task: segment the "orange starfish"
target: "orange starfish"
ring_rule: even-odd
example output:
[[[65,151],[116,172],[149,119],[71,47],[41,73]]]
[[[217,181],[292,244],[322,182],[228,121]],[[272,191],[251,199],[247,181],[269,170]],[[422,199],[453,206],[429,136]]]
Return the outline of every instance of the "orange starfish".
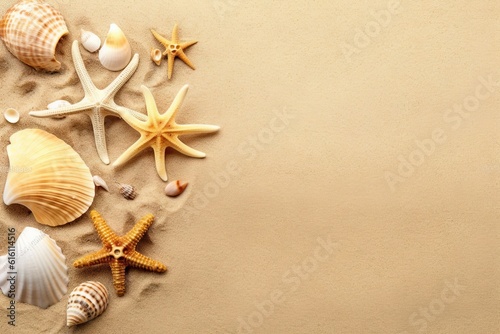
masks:
[[[151,31],[154,36],[166,49],[162,54],[167,56],[168,64],[168,79],[170,79],[172,75],[175,57],[178,57],[190,67],[194,70],[195,68],[194,66],[185,54],[183,50],[197,43],[197,41],[192,41],[180,43],[178,36],[178,26],[176,23],[172,32],[172,36],[171,41],[165,38],[155,31],[156,30],[151,29]]]
[[[147,231],[152,224],[154,219],[154,215],[150,214],[143,217],[125,236],[119,237],[113,232],[106,222],[97,211],[92,210],[90,216],[93,221],[94,225],[103,244],[103,248],[100,250],[82,257],[76,260],[73,265],[77,268],[81,268],[99,264],[108,263],[111,268],[114,286],[118,296],[123,296],[125,292],[125,270],[127,266],[130,266],[160,273],[166,271],[167,267],[161,263],[143,255],[135,250],[137,244]]]

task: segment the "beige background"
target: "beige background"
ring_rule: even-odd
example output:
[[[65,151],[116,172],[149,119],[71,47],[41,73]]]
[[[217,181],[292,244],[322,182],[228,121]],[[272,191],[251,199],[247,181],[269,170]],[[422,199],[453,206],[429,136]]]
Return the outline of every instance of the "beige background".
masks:
[[[62,44],[64,69],[57,75],[37,73],[15,59],[0,45],[0,108],[17,107],[24,116],[18,125],[1,124],[2,190],[8,161],[5,148],[12,133],[27,126],[45,129],[59,136],[77,150],[93,171],[108,180],[135,184],[140,194],[134,202],[126,202],[113,187],[112,194],[98,190],[92,207],[99,210],[117,232],[124,233],[144,214],[151,212],[158,218],[138,250],[167,264],[169,271],[162,275],[131,269],[127,275],[127,294],[120,299],[112,293],[109,309],[98,319],[77,328],[65,329],[66,297],[46,310],[19,303],[16,329],[7,328],[4,306],[1,313],[0,331],[16,333],[114,333],[133,332],[166,333],[357,333],[500,333],[499,310],[499,158],[500,86],[484,87],[481,78],[500,80],[498,53],[500,49],[499,21],[500,7],[497,1],[401,1],[398,6],[386,1],[211,1],[51,1],[64,15],[71,34]],[[104,36],[112,21],[122,27],[141,60],[138,71],[118,95],[117,102],[145,113],[140,84],[150,86],[160,109],[164,112],[183,83],[192,85],[178,119],[183,123],[219,124],[223,129],[216,135],[186,137],[185,142],[207,153],[206,160],[192,159],[173,152],[167,156],[169,178],[190,181],[189,189],[178,199],[165,198],[162,191],[164,184],[156,174],[152,151],[146,151],[119,171],[99,162],[88,117],[81,115],[59,120],[30,118],[27,113],[63,96],[75,103],[84,95],[71,63],[70,46],[82,27]],[[41,228],[58,242],[69,261],[101,246],[87,215],[61,228],[39,226],[25,207],[3,205],[0,217],[0,253],[6,253],[6,226]],[[152,28],[169,37],[175,21],[179,23],[181,40],[200,40],[186,52],[197,68],[195,72],[177,60],[172,80],[166,81],[166,63],[158,68],[149,59],[149,47],[159,47],[148,30]],[[108,118],[106,123],[109,154],[114,161],[139,135],[117,118]],[[84,280],[97,279],[112,290],[110,268],[71,269],[69,291]],[[117,75],[101,68],[96,55],[81,50],[95,84],[103,88]],[[397,176],[401,158],[420,164],[389,185],[386,175]],[[437,130],[437,143],[430,155],[421,155],[416,141],[429,140]],[[396,8],[381,28],[372,14]],[[331,255],[319,248],[318,238],[334,242]],[[452,108],[465,104],[475,111],[459,116]],[[217,185],[214,180],[235,168],[228,181]],[[288,125],[273,119],[277,114],[289,114]],[[1,1],[2,14],[14,1]],[[0,295],[0,305],[7,305],[9,299]],[[459,284],[455,294],[446,286]],[[371,36],[360,36],[366,28]]]

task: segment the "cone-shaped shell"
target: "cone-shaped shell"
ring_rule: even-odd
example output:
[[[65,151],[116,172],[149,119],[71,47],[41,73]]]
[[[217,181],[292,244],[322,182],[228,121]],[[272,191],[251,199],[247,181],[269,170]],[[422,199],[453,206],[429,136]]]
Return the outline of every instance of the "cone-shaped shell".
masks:
[[[26,64],[37,69],[42,69],[48,71],[57,71],[61,68],[61,63],[55,59],[55,55],[56,47],[61,37],[69,33],[63,17],[56,9],[40,0],[25,0],[17,3],[10,8],[0,20],[0,37],[4,42],[7,48],[13,55]]]
[[[3,293],[8,296],[14,292],[16,301],[35,305],[42,308],[46,308],[58,302],[67,291],[68,282],[67,267],[65,263],[65,257],[57,243],[46,234],[36,228],[26,227],[16,241],[14,254],[12,253],[13,249],[9,247],[8,254],[0,257],[0,286]],[[14,275],[16,280],[11,280]],[[18,274],[9,274],[13,272]]]
[[[39,223],[52,226],[62,225],[72,221],[81,216],[88,209],[92,202],[95,194],[95,188],[90,171],[80,156],[72,148],[59,138],[45,131],[38,129],[26,129],[14,133],[10,138],[11,144],[7,146],[7,152],[9,157],[10,167],[5,186],[3,197],[4,203],[8,205],[15,203],[21,204],[27,207],[32,211],[35,218]]]
[[[99,59],[102,65],[107,69],[113,71],[119,71],[126,67],[130,61],[132,56],[131,48],[129,43],[122,30],[115,24],[111,24],[108,34],[99,52]]]
[[[109,298],[109,294],[107,288],[102,283],[93,281],[87,281],[77,286],[71,293],[68,300],[67,309],[67,325],[68,327],[84,323],[95,318],[103,313],[108,306]]]

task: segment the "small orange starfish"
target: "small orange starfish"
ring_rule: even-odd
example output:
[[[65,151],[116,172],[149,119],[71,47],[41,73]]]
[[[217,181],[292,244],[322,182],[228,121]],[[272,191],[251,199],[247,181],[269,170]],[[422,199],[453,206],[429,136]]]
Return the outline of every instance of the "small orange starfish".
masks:
[[[93,221],[94,225],[103,244],[103,248],[100,250],[82,257],[76,260],[73,265],[77,268],[81,268],[106,263],[110,265],[112,271],[113,283],[118,296],[123,296],[125,292],[125,270],[127,266],[130,266],[160,273],[166,271],[167,267],[161,263],[143,255],[135,250],[137,244],[147,231],[152,224],[154,219],[154,215],[150,214],[143,217],[125,236],[119,237],[113,232],[106,222],[97,211],[92,210],[90,216]]]
[[[172,75],[175,57],[178,57],[190,67],[194,70],[195,68],[194,66],[185,54],[183,50],[197,43],[197,41],[192,41],[180,43],[178,36],[178,26],[176,23],[172,32],[172,36],[171,40],[168,40],[151,28],[151,31],[154,36],[166,49],[163,53],[164,56],[167,56],[168,64],[168,79],[170,79]]]

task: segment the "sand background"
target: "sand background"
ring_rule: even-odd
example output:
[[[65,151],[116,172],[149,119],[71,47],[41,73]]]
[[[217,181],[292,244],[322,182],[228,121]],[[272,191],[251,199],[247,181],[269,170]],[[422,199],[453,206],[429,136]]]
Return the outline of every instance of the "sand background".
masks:
[[[500,161],[499,156],[500,86],[484,87],[481,78],[499,80],[499,5],[497,1],[401,1],[398,6],[389,1],[224,1],[49,1],[63,13],[70,31],[61,48],[62,72],[53,75],[38,73],[16,60],[0,42],[0,110],[15,106],[23,115],[16,126],[3,121],[0,130],[0,156],[2,167],[9,165],[5,148],[12,132],[31,127],[47,130],[72,145],[95,173],[107,180],[133,184],[140,194],[133,202],[124,201],[114,186],[111,193],[98,190],[92,207],[99,211],[117,233],[125,233],[141,216],[152,212],[157,219],[137,249],[170,267],[165,275],[129,269],[125,297],[115,297],[109,267],[70,269],[69,293],[77,284],[90,279],[101,281],[111,290],[110,306],[100,318],[74,329],[65,328],[66,297],[46,310],[17,303],[17,328],[6,326],[6,296],[0,296],[0,333],[237,333],[453,333],[500,333],[499,198]],[[76,103],[84,95],[72,64],[70,46],[82,27],[104,36],[113,21],[121,27],[141,59],[137,72],[117,95],[117,103],[145,113],[140,84],[150,87],[160,109],[164,112],[183,83],[191,86],[177,121],[221,125],[219,134],[183,137],[186,143],[208,154],[206,159],[193,159],[171,151],[167,159],[168,178],[190,181],[187,191],[175,200],[163,195],[164,182],[156,175],[152,150],[145,151],[121,170],[102,164],[97,155],[89,118],[80,114],[61,120],[31,118],[27,112],[42,109],[51,101],[64,98]],[[68,266],[78,256],[99,249],[101,245],[87,214],[65,226],[54,228],[39,225],[25,207],[3,205],[0,210],[0,253],[5,254],[7,226],[15,226],[19,234],[26,225],[40,228],[57,241],[67,258]],[[180,25],[180,39],[200,41],[185,52],[198,68],[194,71],[177,59],[172,80],[166,80],[166,62],[157,68],[149,59],[149,47],[159,47],[148,30],[152,28],[169,37],[175,21]],[[119,118],[106,118],[108,151],[113,162],[139,135]],[[92,79],[102,88],[118,75],[102,68],[95,55],[81,50]],[[387,172],[397,176],[401,158],[419,163],[390,185]],[[416,142],[431,139],[437,130],[435,149],[422,159]],[[381,28],[371,13],[395,8]],[[450,110],[464,103],[473,111],[462,116]],[[16,1],[1,1],[1,14]],[[329,253],[319,245],[329,240],[333,243]],[[2,190],[7,175],[3,167],[0,182]],[[372,29],[367,38],[358,31]],[[216,175],[229,174],[228,182]],[[459,284],[454,293],[446,287]],[[348,47],[357,51],[348,56]]]

